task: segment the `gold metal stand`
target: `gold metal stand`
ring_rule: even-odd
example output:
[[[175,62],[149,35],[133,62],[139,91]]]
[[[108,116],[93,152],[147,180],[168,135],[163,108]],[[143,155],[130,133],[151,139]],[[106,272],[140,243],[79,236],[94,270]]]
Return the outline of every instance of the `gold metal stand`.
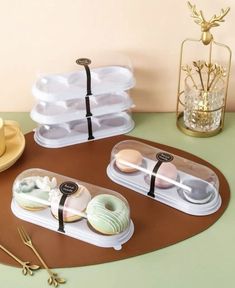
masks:
[[[188,4],[195,22],[200,25],[202,34],[200,39],[185,39],[181,45],[179,69],[178,87],[177,96],[177,105],[176,109],[177,113],[177,127],[183,132],[188,135],[198,137],[207,137],[214,136],[222,130],[224,126],[225,109],[226,105],[231,62],[231,49],[226,45],[214,41],[213,36],[210,31],[211,28],[219,26],[219,22],[224,22],[224,18],[231,8],[221,9],[221,12],[219,16],[214,15],[209,21],[206,21],[202,11],[197,11],[195,6],[188,2]],[[203,103],[201,109],[193,108],[192,112],[208,119],[214,117],[215,113],[218,112],[220,116],[219,124],[215,128],[211,129],[205,127],[205,131],[201,131],[198,129],[187,126],[184,121],[187,104],[185,92],[185,81],[187,77],[191,79],[192,85],[203,97],[209,97],[209,101],[210,99],[211,90],[221,78],[224,84],[223,96],[221,99],[221,105],[215,108],[211,108],[208,103],[207,98],[203,99]],[[207,54],[207,59],[203,60],[200,59],[200,54],[197,56],[199,60],[192,59],[189,64],[185,61],[184,57],[186,49],[191,47],[200,41],[204,47],[204,55]],[[216,61],[216,54],[214,51],[217,49],[223,49],[224,57],[223,61]],[[198,77],[201,89],[199,89],[195,80],[194,82],[193,67]],[[202,78],[202,69],[206,70],[206,80]],[[186,76],[182,78],[182,71],[186,72]],[[194,122],[198,119],[195,116]],[[192,64],[193,68],[189,65]],[[196,98],[195,101],[199,101]]]

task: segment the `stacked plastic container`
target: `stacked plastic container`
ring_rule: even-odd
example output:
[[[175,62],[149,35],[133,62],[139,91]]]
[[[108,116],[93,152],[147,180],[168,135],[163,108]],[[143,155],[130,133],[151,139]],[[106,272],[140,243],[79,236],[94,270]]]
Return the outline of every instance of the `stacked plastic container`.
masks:
[[[125,63],[116,65],[110,64],[93,68],[89,59],[85,58],[80,58],[76,62],[82,68],[77,71],[63,74],[50,74],[39,78],[33,86],[32,93],[38,102],[31,111],[31,118],[39,124],[35,131],[34,138],[39,145],[50,148],[62,147],[88,141],[126,133],[133,129],[134,123],[131,117],[130,108],[134,105],[127,91],[135,85],[135,81],[131,67]],[[114,63],[116,59],[112,59]]]

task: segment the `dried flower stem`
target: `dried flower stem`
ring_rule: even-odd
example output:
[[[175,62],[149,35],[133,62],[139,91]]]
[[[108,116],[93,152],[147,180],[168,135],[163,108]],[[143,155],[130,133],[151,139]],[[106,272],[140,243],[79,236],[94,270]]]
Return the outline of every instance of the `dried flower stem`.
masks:
[[[208,91],[213,91],[213,90],[218,82],[222,77],[222,75],[219,75],[215,76],[215,77],[212,82]]]
[[[198,71],[201,83],[202,88],[203,92],[205,90],[202,77],[201,70],[200,68]]]
[[[205,65],[207,68],[208,69],[207,74],[207,82],[206,91],[209,91],[210,81],[211,74],[215,69],[214,65],[210,62],[208,63],[205,64]]]
[[[223,66],[216,64],[212,64],[210,61],[209,63],[202,61],[193,61],[193,66],[197,69],[195,69],[199,76],[200,81],[202,89],[201,90],[207,92],[205,91],[210,91],[214,89],[216,85],[221,78],[226,76],[226,71]],[[188,65],[184,65],[186,66],[182,66],[182,70],[186,72],[187,76],[191,79],[193,83],[193,88],[194,86],[196,90],[198,87],[192,73],[192,67]],[[203,73],[202,73],[204,68],[207,70],[203,71],[207,74],[206,84],[206,88],[203,81]],[[213,73],[213,77],[211,76]]]
[[[208,74],[207,77],[208,75],[207,80],[207,84],[206,91],[210,91],[208,90],[210,77],[211,72],[209,71],[208,70]]]
[[[194,89],[198,89],[198,88],[194,79],[191,72],[192,68],[188,65],[184,66],[182,66],[182,70],[186,72],[188,77],[192,80],[193,84],[193,86],[196,88]]]
[[[211,82],[208,88],[208,92],[209,91],[213,90],[215,86],[224,74],[224,70],[222,66],[215,65],[215,70],[214,77]]]
[[[201,72],[205,64],[204,62],[198,61],[193,61],[193,65],[197,68],[196,72],[198,72],[202,88],[203,92],[205,90],[203,81],[202,77],[202,73]]]
[[[194,85],[195,89],[199,89],[198,88],[194,80],[192,75],[190,74],[188,74],[188,75],[192,81],[193,83],[193,87]]]

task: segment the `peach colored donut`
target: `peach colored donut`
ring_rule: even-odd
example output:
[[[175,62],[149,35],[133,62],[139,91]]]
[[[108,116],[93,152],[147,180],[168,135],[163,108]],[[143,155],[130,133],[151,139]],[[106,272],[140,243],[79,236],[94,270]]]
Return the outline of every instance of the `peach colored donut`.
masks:
[[[127,173],[134,172],[138,170],[138,169],[135,168],[130,166],[127,164],[122,163],[122,161],[129,162],[127,163],[133,164],[139,166],[142,164],[143,158],[142,154],[138,151],[133,149],[122,149],[124,150],[120,150],[115,156],[116,162],[116,166],[118,167],[120,171]]]

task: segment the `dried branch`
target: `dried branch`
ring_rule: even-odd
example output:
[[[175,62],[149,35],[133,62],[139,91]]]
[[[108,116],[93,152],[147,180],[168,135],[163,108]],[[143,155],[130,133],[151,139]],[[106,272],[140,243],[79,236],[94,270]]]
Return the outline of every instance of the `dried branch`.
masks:
[[[196,88],[194,89],[198,89],[198,88],[194,79],[191,72],[192,70],[192,68],[188,65],[184,65],[186,66],[182,66],[182,70],[186,72],[188,77],[192,80],[193,84],[193,86]]]
[[[226,71],[224,67],[220,65],[217,65],[216,63],[215,68],[214,77],[210,84],[208,88],[208,91],[212,91],[215,87],[218,82],[222,77],[226,77]]]
[[[205,64],[205,63],[206,62],[202,61],[198,60],[200,61],[193,61],[193,64],[196,69],[197,67],[196,72],[198,72],[199,75],[202,88],[203,92],[205,90],[203,81],[202,76],[202,70]]]
[[[209,91],[209,85],[211,74],[212,73],[215,71],[215,65],[214,65],[211,63],[206,62],[205,65],[206,68],[207,66],[207,82],[206,91]]]
[[[193,87],[195,87],[195,89],[199,89],[196,83],[195,78],[194,71],[196,71],[199,77],[201,85],[201,89],[200,90],[204,91],[206,93],[214,90],[216,85],[221,78],[227,76],[226,70],[222,65],[214,64],[210,62],[200,61],[201,60],[197,61],[192,62],[195,69],[193,70],[193,68],[189,65],[188,64],[181,67],[181,68],[192,81],[193,83]],[[203,82],[203,78],[204,78],[204,82]],[[207,83],[205,84],[203,83],[205,82]]]

